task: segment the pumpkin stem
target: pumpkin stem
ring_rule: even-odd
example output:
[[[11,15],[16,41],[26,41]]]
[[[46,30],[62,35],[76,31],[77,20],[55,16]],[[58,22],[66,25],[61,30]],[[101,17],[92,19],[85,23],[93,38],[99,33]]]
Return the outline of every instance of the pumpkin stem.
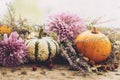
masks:
[[[38,38],[42,38],[43,33],[43,29],[44,28],[40,27],[39,35]]]
[[[98,34],[98,31],[96,27],[93,27],[92,31],[91,32],[95,34]]]

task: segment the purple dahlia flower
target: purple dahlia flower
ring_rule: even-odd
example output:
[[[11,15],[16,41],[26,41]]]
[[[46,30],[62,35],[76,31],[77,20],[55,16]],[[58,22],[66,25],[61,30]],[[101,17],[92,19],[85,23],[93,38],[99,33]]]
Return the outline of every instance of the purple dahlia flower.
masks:
[[[62,13],[58,14],[50,16],[46,24],[45,25],[46,30],[56,32],[60,39],[60,41],[67,41],[65,40],[69,41],[74,40],[77,35],[82,32],[88,29],[87,28],[87,27],[83,19],[78,16],[78,15],[70,13]]]
[[[24,43],[24,39],[23,41],[20,37],[19,39],[19,34],[16,32],[12,32],[8,38],[8,35],[6,34],[5,33],[3,39],[0,43],[0,64],[4,65],[2,66],[10,67],[17,66],[27,61],[26,55],[27,57],[26,49],[27,49]]]

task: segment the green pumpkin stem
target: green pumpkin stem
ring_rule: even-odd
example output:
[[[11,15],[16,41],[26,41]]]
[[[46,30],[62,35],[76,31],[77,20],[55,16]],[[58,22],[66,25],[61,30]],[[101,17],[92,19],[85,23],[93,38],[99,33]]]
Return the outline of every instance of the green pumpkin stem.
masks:
[[[95,34],[98,34],[98,31],[96,27],[93,27],[92,31],[91,32]]]
[[[42,38],[43,34],[43,28],[40,28],[39,34],[38,38]]]

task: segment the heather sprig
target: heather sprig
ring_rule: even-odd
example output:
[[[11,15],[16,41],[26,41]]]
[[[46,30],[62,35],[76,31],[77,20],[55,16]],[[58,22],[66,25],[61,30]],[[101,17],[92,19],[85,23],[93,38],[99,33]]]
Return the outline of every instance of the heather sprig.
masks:
[[[21,64],[22,64],[27,61],[26,55],[27,57],[26,48],[26,47],[24,43],[24,39],[23,41],[20,37],[19,39],[19,34],[16,32],[12,32],[9,37],[7,34],[4,34],[3,39],[0,43],[0,64],[1,64],[6,67],[10,67],[17,66]]]

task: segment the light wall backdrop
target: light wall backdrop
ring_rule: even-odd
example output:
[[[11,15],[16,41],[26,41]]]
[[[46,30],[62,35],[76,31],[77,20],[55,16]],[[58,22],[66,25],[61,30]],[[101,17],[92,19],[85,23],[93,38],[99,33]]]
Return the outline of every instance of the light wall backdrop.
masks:
[[[14,7],[16,9],[16,13],[18,16],[22,16],[26,18],[33,24],[40,24],[44,23],[49,14],[58,12],[63,11],[68,11],[79,14],[79,15],[85,19],[93,19],[91,20],[101,17],[101,22],[107,21],[106,23],[98,24],[101,26],[111,27],[115,27],[120,28],[120,0],[0,0],[0,19],[1,21],[6,12],[6,3],[11,3]]]

